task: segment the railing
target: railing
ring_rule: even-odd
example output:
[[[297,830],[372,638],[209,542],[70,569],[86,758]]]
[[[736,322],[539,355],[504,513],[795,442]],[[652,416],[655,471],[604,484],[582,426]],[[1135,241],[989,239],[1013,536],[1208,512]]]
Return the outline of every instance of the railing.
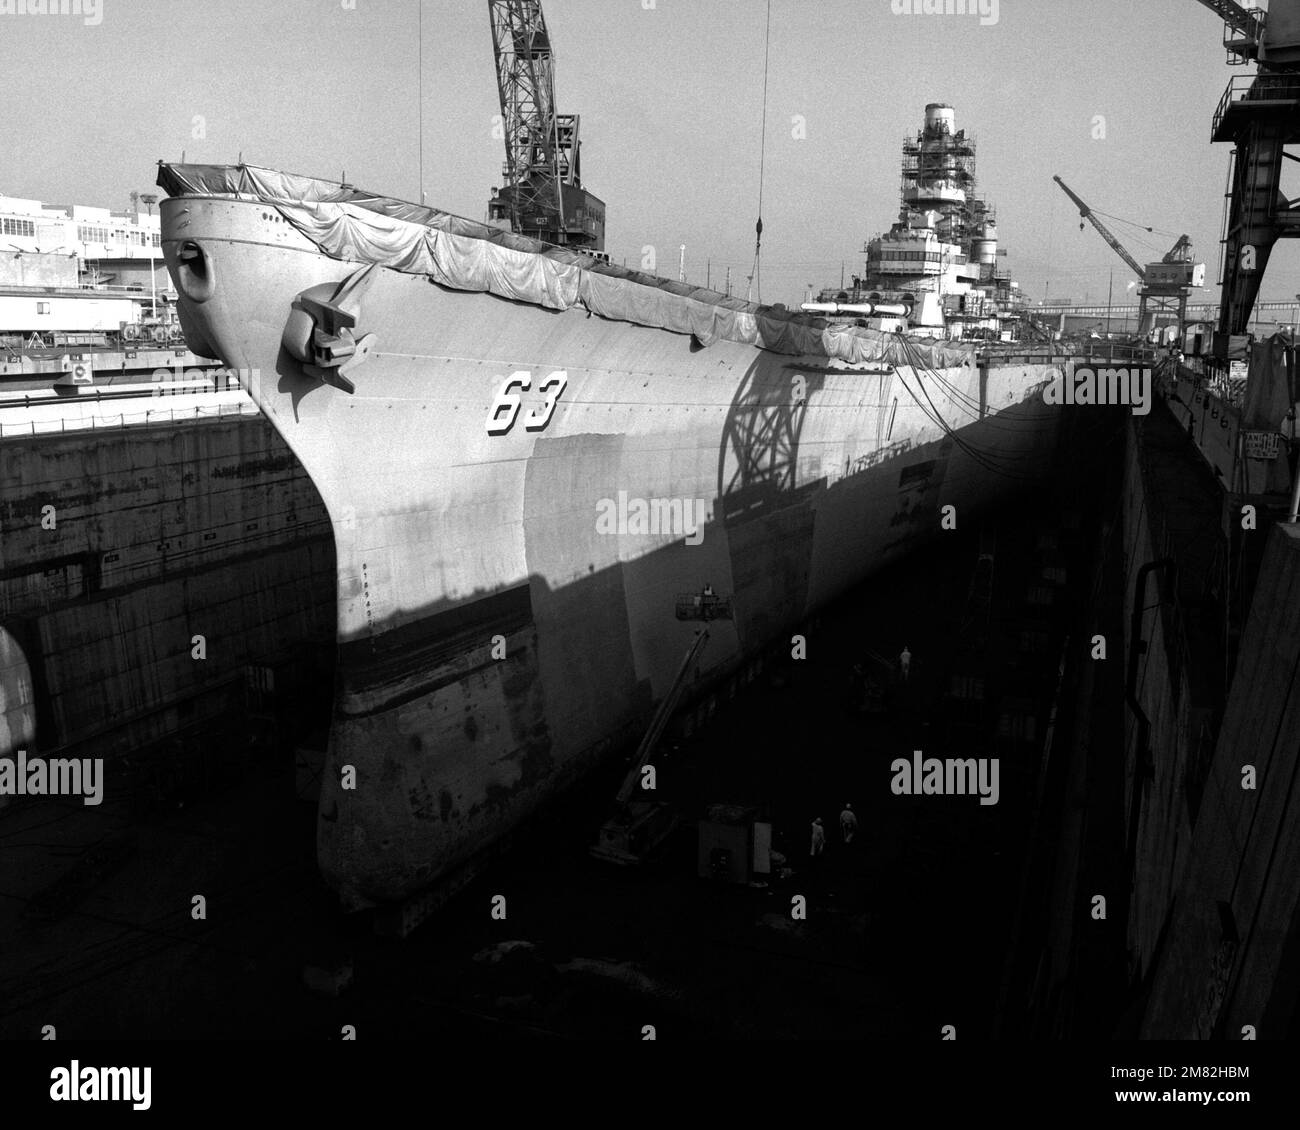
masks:
[[[149,294],[149,288],[143,284],[120,285],[79,283],[75,286],[43,286],[0,283],[0,294],[29,294],[84,297],[87,293],[137,296]],[[169,286],[157,288],[158,297],[175,298],[177,292]]]
[[[1214,115],[1212,127],[1212,140],[1217,140],[1221,126],[1232,106],[1244,101],[1259,102],[1294,102],[1300,99],[1300,76],[1266,74],[1253,76],[1237,76],[1231,79],[1222,97]]]
[[[244,415],[257,415],[259,410],[251,400],[219,404],[213,406],[201,405],[188,409],[177,408],[151,409],[141,413],[120,413],[112,416],[65,418],[47,421],[30,420],[11,424],[0,420],[0,438],[65,434],[89,429],[112,428],[124,429],[160,423]]]
[[[1234,0],[1201,0],[1202,4],[1216,13],[1224,20],[1223,43],[1229,65],[1241,65],[1247,63],[1258,54],[1259,43],[1264,24],[1265,13],[1251,8],[1244,8]]]
[[[1016,361],[1038,364],[1064,364],[1070,361],[1083,361],[1091,365],[1140,362],[1145,365],[1154,365],[1159,360],[1163,350],[1144,344],[1106,342],[1102,343],[1080,343],[1074,347],[1064,341],[1039,345],[1027,345],[1022,342],[992,343],[980,346],[979,353],[1004,363]]]
[[[15,363],[29,357],[35,360],[49,360],[52,356],[69,352],[99,356],[105,354],[113,356],[129,352],[143,352],[186,353],[188,349],[179,322],[140,323],[127,323],[125,333],[120,326],[95,330],[32,330],[21,333],[0,333],[0,362]],[[215,366],[218,362],[213,360],[204,364]]]
[[[219,368],[210,375],[187,379],[163,381],[144,381],[132,384],[112,384],[79,390],[75,398],[64,395],[54,388],[33,390],[9,397],[0,396],[0,408],[31,408],[59,404],[99,403],[111,400],[150,399],[169,396],[214,394],[242,391],[234,370]],[[0,395],[5,387],[0,383]],[[236,383],[232,386],[230,382],[233,377]]]
[[[1078,352],[1090,361],[1098,362],[1104,360],[1112,365],[1116,360],[1131,362],[1136,360],[1154,364],[1160,357],[1163,350],[1147,344],[1104,342],[1106,343],[1084,344]]]

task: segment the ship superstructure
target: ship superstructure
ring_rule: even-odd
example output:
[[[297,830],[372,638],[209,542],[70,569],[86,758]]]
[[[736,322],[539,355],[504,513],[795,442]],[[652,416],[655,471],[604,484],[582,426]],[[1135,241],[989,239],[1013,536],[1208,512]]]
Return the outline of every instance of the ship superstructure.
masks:
[[[957,339],[1009,340],[1013,332],[1008,322],[1022,307],[1018,286],[999,263],[998,234],[994,207],[976,194],[976,142],[962,130],[956,130],[954,108],[940,102],[926,106],[924,128],[903,143],[899,218],[888,231],[873,238],[865,245],[866,262],[862,274],[853,276],[851,285],[822,289],[815,302],[804,304],[804,310],[854,317],[870,328]]]

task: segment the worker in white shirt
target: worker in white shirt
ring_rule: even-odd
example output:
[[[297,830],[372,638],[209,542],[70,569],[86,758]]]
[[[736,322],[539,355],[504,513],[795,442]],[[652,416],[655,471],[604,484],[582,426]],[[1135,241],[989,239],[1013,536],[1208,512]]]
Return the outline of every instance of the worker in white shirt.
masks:
[[[843,841],[846,845],[851,843],[858,826],[858,820],[851,808],[851,804],[847,803],[839,818],[839,823]]]

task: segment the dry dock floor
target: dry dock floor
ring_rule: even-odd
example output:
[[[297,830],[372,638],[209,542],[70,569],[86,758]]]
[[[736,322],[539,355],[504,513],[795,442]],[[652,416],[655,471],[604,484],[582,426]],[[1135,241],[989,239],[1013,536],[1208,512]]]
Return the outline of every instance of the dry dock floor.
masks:
[[[870,580],[808,631],[808,659],[776,665],[724,706],[698,735],[657,757],[662,795],[678,801],[687,819],[656,862],[638,871],[612,867],[586,855],[624,771],[611,764],[570,794],[474,883],[404,941],[376,937],[363,918],[341,920],[314,871],[314,808],[295,799],[290,760],[252,761],[235,779],[154,807],[147,820],[113,794],[98,808],[53,801],[25,802],[0,812],[0,1037],[36,1039],[51,1024],[61,1038],[338,1038],[349,1024],[361,1039],[592,1037],[641,1040],[645,1024],[660,1038],[935,1038],[944,1024],[974,1038],[990,1033],[1018,888],[1032,766],[1003,758],[1001,802],[986,808],[974,797],[895,797],[889,763],[919,747],[939,757],[997,751],[954,748],[939,714],[959,625],[967,614],[980,537],[974,529]],[[765,803],[792,873],[760,887],[718,886],[696,876],[694,817],[715,801]],[[1030,575],[1040,506],[1000,520],[990,633],[999,634],[1003,608],[1021,608]],[[890,686],[891,712],[860,714],[846,703],[850,668],[864,649],[895,657],[905,643],[915,656],[908,684]],[[305,968],[348,969],[337,997],[304,985]],[[836,817],[847,800],[862,821],[856,842],[841,845]],[[809,824],[816,815],[826,822],[828,850],[818,861],[808,858]],[[807,899],[806,922],[790,915],[796,894]],[[497,894],[507,898],[504,922],[489,914]],[[206,919],[191,917],[196,895],[206,899]]]

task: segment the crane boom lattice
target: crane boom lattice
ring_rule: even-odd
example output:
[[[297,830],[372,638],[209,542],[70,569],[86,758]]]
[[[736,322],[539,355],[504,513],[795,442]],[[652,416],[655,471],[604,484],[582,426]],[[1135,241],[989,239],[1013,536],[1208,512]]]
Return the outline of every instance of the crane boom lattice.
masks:
[[[1090,207],[1057,176],[1053,178],[1079,209],[1081,219],[1087,219],[1136,275],[1140,282],[1138,334],[1145,336],[1155,329],[1161,318],[1175,319],[1180,331],[1186,320],[1187,303],[1190,289],[1204,284],[1204,264],[1194,264],[1191,243],[1187,235],[1182,235],[1161,260],[1142,266],[1096,216]]]
[[[489,219],[516,232],[557,245],[595,251],[604,250],[604,204],[581,187],[579,116],[558,114],[556,110],[553,49],[539,0],[488,0],[505,150],[504,187],[495,191],[489,205]]]
[[[1081,219],[1087,219],[1105,240],[1129,266],[1137,276],[1139,281],[1145,281],[1146,274],[1143,268],[1121,243],[1096,216],[1088,205],[1075,193],[1071,190],[1058,175],[1053,178],[1079,209]]]

